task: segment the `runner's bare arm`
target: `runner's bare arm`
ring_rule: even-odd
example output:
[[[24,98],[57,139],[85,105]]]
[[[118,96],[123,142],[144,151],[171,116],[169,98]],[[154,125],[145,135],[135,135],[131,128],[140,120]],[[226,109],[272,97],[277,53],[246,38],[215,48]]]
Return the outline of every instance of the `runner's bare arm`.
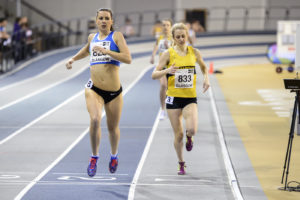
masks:
[[[175,67],[175,63],[170,67],[166,69],[163,70],[164,67],[168,64],[169,60],[169,51],[165,51],[161,56],[159,60],[159,62],[157,66],[153,72],[152,75],[152,79],[158,79],[167,74],[175,74],[175,73],[178,68],[179,67]]]
[[[158,40],[157,40],[154,47],[150,61],[151,64],[154,64],[154,59],[156,54],[158,50]]]
[[[201,55],[199,50],[195,48],[194,47],[195,57],[196,55],[196,60],[199,65],[201,70],[204,77],[203,88],[203,92],[206,92],[210,85],[208,75],[208,71],[206,66]]]
[[[117,32],[117,30],[114,34],[114,40],[115,40],[118,47],[120,51],[121,52],[116,52],[108,50],[107,49],[105,54],[107,54],[111,56],[113,58],[120,61],[121,62],[128,64],[130,64],[132,60],[130,52],[123,35],[121,32]]]
[[[67,69],[72,69],[72,65],[74,61],[79,60],[83,58],[84,58],[89,55],[89,48],[90,42],[94,36],[96,34],[90,34],[88,38],[88,43],[83,47],[71,58],[67,61],[66,65]]]

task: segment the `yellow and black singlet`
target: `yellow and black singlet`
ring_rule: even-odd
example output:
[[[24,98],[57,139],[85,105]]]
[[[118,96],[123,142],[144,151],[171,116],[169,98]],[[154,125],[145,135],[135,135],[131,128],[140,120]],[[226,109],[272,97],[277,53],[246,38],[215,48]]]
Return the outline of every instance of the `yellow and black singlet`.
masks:
[[[187,52],[185,56],[182,56],[178,55],[176,51],[172,47],[168,49],[170,56],[169,60],[169,64],[167,65],[167,69],[175,63],[175,66],[180,68],[176,71],[175,75],[167,74],[167,96],[177,97],[188,98],[195,98],[196,96],[196,72],[195,68],[196,62],[196,58],[193,47],[192,46],[188,46],[187,48]]]

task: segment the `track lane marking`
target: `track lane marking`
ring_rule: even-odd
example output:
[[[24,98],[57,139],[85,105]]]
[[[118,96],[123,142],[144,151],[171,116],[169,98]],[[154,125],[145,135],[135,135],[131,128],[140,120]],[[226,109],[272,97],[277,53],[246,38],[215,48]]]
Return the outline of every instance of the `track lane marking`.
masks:
[[[87,128],[68,148],[55,160],[45,169],[36,177],[24,188],[22,190],[15,198],[15,200],[19,200],[37,183],[54,167],[74,148],[84,137],[88,132],[89,130],[89,128]],[[124,91],[123,97],[124,96],[125,96],[130,89],[139,81],[148,70],[152,68],[152,65],[146,67],[137,77]],[[104,115],[105,117],[105,110],[102,115],[102,119]],[[76,94],[77,95],[84,92],[83,91]],[[71,98],[75,96],[75,95],[71,97]]]
[[[43,119],[51,114],[60,108],[81,95],[83,95],[84,91],[80,91],[63,102],[50,110],[37,118],[32,121],[16,131],[0,141],[0,145],[4,144],[5,143],[13,138],[19,134],[23,131],[30,127],[39,121]]]
[[[28,78],[22,80],[8,85],[6,86],[4,86],[0,88],[0,92],[8,89],[12,87],[16,87],[17,86],[28,82],[39,78],[46,75],[50,72],[57,68],[58,67],[62,65],[66,62],[67,59],[64,59],[56,63],[46,70],[42,72],[35,76]]]
[[[159,121],[159,117],[161,110],[161,108],[157,114],[154,124],[152,128],[152,130],[149,137],[147,141],[147,143],[144,149],[144,151],[140,160],[137,168],[132,181],[130,185],[128,196],[128,200],[133,200],[134,198],[135,189],[137,184],[138,180],[139,177],[144,164],[147,156],[149,152],[151,144],[155,135],[156,131],[158,127]]]
[[[11,71],[4,73],[6,74],[0,75],[0,81],[6,77],[11,75],[17,72],[35,62],[37,62],[43,59],[44,58],[55,55],[55,54],[64,53],[68,51],[76,50],[81,48],[81,45],[76,45],[78,46],[74,46],[66,48],[60,49],[45,53],[37,57],[34,57],[22,64],[18,67],[16,68]],[[0,86],[0,90],[1,92],[1,88]],[[59,60],[58,62],[60,62]],[[43,73],[42,71],[41,73]]]
[[[89,129],[88,127],[70,146],[53,162],[44,170],[32,181],[15,197],[15,200],[20,200],[35,184],[44,176],[61,160],[72,150],[74,146],[76,146],[87,133],[88,133]],[[103,113],[102,117],[104,115]]]
[[[235,173],[231,159],[227,148],[221,123],[218,113],[216,103],[216,101],[213,94],[212,88],[208,89],[211,105],[212,110],[216,123],[216,127],[221,148],[222,155],[224,162],[227,174],[230,187],[232,191],[233,195],[236,200],[244,200],[244,199],[240,190],[239,184],[236,176]]]
[[[6,108],[18,103],[31,97],[44,91],[52,88],[73,78],[80,74],[84,71],[86,70],[89,65],[90,64],[87,64],[79,70],[73,74],[69,76],[68,77],[55,82],[51,84],[41,88],[35,91],[15,100],[0,107],[0,111]],[[37,76],[34,77],[37,78]],[[1,87],[0,90],[1,92]]]

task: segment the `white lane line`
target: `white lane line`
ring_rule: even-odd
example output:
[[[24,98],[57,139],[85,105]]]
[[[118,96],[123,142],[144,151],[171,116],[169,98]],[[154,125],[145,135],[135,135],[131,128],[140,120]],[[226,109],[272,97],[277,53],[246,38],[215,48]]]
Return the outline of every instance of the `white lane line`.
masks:
[[[13,179],[18,179],[21,177],[19,175],[15,175],[11,174],[13,175],[7,174],[4,174],[0,175],[0,183],[2,179],[3,180],[7,180],[8,178],[8,180]]]
[[[49,125],[43,125],[39,126],[31,127],[34,129],[58,129],[56,128],[65,129],[77,129],[84,128],[87,126],[79,125],[70,126],[56,125],[51,126]],[[124,129],[152,129],[152,126],[131,126],[133,127],[125,126],[119,126],[119,128]],[[24,127],[22,126],[2,126],[1,125],[0,130],[3,129],[20,128]],[[107,127],[100,127],[103,129],[107,129]]]
[[[216,122],[216,126],[220,144],[221,146],[222,154],[226,170],[230,186],[235,199],[238,200],[244,200],[244,199],[240,190],[239,185],[230,157],[226,144],[223,131],[222,128],[218,113],[214,96],[212,90],[212,88],[210,88],[208,92],[209,92],[210,100],[213,113]]]
[[[0,91],[6,90],[12,87],[14,87],[25,83],[35,79],[39,79],[38,78],[47,74],[56,68],[62,65],[66,62],[67,59],[63,59],[65,60],[62,60],[56,63],[46,70],[39,74],[35,76],[28,78],[25,79],[11,84],[5,86],[0,88]]]
[[[133,82],[124,90],[124,95],[139,81],[144,75],[144,74],[154,66],[150,65],[149,66],[145,68]]]
[[[47,112],[42,115],[29,123],[24,126],[0,141],[0,145],[1,145],[13,138],[23,131],[30,127],[39,121],[43,119],[51,114],[60,108],[76,98],[84,93],[84,91],[80,91],[63,102]]]
[[[152,129],[152,126],[121,126],[118,128],[127,129]],[[103,127],[101,128],[107,129],[107,127]]]
[[[40,181],[36,182],[30,181],[20,181],[10,182],[6,182],[0,183],[0,185],[24,185],[30,183],[36,184],[37,183],[43,185],[70,185],[68,186],[77,185],[86,185],[84,186],[93,185],[104,185],[115,186],[119,186],[124,185],[129,186],[132,184],[129,182],[83,182],[77,181],[79,182],[73,181]],[[228,184],[225,184],[216,182],[216,183],[209,184],[207,183],[194,184],[166,183],[139,183],[139,186],[154,186],[179,187],[202,187],[200,188],[206,187],[210,188],[213,186],[224,186]],[[16,197],[15,200],[19,200],[23,197]],[[246,187],[249,188],[258,188],[255,186],[251,187]]]
[[[0,111],[8,107],[20,102],[29,98],[35,95],[51,88],[56,86],[73,78],[84,71],[85,70],[86,70],[89,65],[88,63],[87,65],[86,65],[75,73],[70,76],[67,77],[45,87],[41,88],[40,89],[28,94],[27,95],[13,101],[0,107]],[[61,63],[59,63],[56,65],[61,67]],[[53,69],[54,67],[50,68]],[[37,78],[36,76],[35,78]],[[1,87],[0,89],[1,91]]]
[[[152,130],[149,137],[143,153],[140,161],[139,162],[139,163],[132,181],[130,187],[128,196],[128,200],[133,200],[134,198],[135,189],[142,169],[147,156],[150,149],[151,144],[157,129],[159,122],[159,117],[161,110],[158,111]]]
[[[166,174],[148,174],[144,176],[153,177],[174,177],[178,178],[178,175]],[[216,179],[223,178],[223,176],[210,176],[206,177],[200,177],[200,179],[212,179],[212,178]],[[189,179],[190,178],[192,177],[185,177]]]
[[[53,167],[57,164],[74,148],[83,138],[88,132],[89,130],[89,128],[87,128],[69,147],[55,160],[32,181],[15,197],[15,200],[20,200],[31,188],[47,174]],[[124,96],[125,96],[130,89],[136,84],[151,67],[152,66],[149,66],[143,70],[139,75],[124,91],[123,97]],[[105,114],[105,111],[102,116],[102,118]]]
[[[60,181],[62,182],[46,181],[39,181],[38,184],[45,185],[58,185],[56,186],[65,185],[71,186],[74,185],[82,185],[87,186],[91,185],[108,186],[129,186],[132,184],[130,183],[124,183],[120,182],[116,183],[104,182],[66,182]],[[188,184],[168,183],[139,183],[139,186],[154,186],[163,187],[161,186],[168,187],[185,187],[189,188],[194,187],[201,187],[202,189],[205,187],[210,188],[213,186],[223,186],[228,184],[217,183],[211,184],[204,183],[200,184]],[[12,186],[19,185],[25,185],[29,183],[29,181],[20,181],[16,182],[6,182],[0,183],[0,185],[6,186],[9,185],[14,185]],[[253,186],[249,186],[245,187],[241,187],[243,188],[258,189],[261,187]]]
[[[4,174],[12,174],[16,175],[25,174],[36,174],[36,172],[29,172],[15,171],[6,171],[4,172],[0,172],[0,176]]]
[[[77,173],[61,172],[57,172],[55,173],[51,173],[54,175],[86,175],[86,173]],[[116,173],[112,174],[104,173],[97,173],[97,175],[102,176],[127,176],[130,174],[120,174]]]
[[[81,91],[71,97],[62,103],[58,105],[41,116],[37,118],[21,128],[16,131],[0,141],[0,145],[1,145],[8,141],[23,131],[30,127],[37,122],[46,117],[57,110],[71,101],[76,98],[84,92],[85,91]],[[139,75],[124,91],[124,95],[139,81],[142,77],[151,67],[152,66],[149,66],[143,70]]]
[[[53,162],[43,171],[32,181],[15,197],[15,200],[20,200],[30,189],[31,188],[44,176],[59,162],[72,150],[74,146],[76,146],[87,133],[88,133],[89,129],[88,127],[70,146]]]
[[[58,128],[63,129],[67,129],[74,128],[72,129],[86,128],[86,126],[80,125],[69,126],[57,125],[51,125],[53,126],[47,125],[43,125],[39,126],[33,127],[35,129],[56,129]],[[1,126],[0,129],[4,129],[19,128],[24,127],[22,126]]]
[[[157,182],[201,182],[208,183],[212,183],[216,182],[214,180],[200,179],[195,179],[197,180],[193,179],[167,179],[159,178],[155,178],[154,181]]]

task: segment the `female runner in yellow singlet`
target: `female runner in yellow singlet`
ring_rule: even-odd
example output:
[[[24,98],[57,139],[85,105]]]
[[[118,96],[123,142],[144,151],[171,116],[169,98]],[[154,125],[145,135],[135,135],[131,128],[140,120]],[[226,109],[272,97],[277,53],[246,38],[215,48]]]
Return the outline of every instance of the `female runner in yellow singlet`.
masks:
[[[96,174],[97,166],[97,161],[99,157],[99,149],[101,134],[100,124],[103,108],[105,109],[109,134],[109,138],[111,146],[111,158],[109,164],[109,170],[112,174],[117,170],[118,162],[117,154],[120,136],[119,124],[123,102],[122,93],[122,89],[119,76],[119,70],[120,62],[131,64],[131,56],[122,32],[113,31],[113,20],[112,11],[108,9],[98,9],[96,17],[96,23],[99,31],[95,34],[90,34],[88,38],[88,43],[75,55],[66,63],[67,69],[71,69],[74,61],[78,60],[90,55],[90,71],[91,77],[86,85],[85,94],[87,109],[90,116],[90,138],[92,153],[87,170],[88,176],[93,176]]]
[[[164,19],[166,20],[162,20],[162,25],[163,29],[162,33],[157,39],[156,43],[154,47],[150,61],[151,64],[154,64],[154,59],[157,52],[158,51],[160,57],[164,51],[165,51],[171,46],[172,42],[171,28],[172,24],[172,20],[168,19]],[[166,114],[165,111],[165,102],[167,85],[167,81],[165,76],[164,76],[159,79],[160,83],[160,93],[159,97],[160,97],[161,108],[160,119],[164,119]]]
[[[198,112],[197,107],[196,82],[196,73],[195,65],[198,63],[204,77],[203,84],[203,92],[207,91],[210,85],[208,75],[207,68],[198,49],[192,47],[187,45],[188,35],[187,27],[182,23],[173,24],[172,31],[172,35],[174,42],[174,46],[165,51],[160,58],[158,65],[152,74],[152,79],[158,79],[164,76],[167,76],[167,96],[165,101],[168,114],[174,133],[174,146],[179,162],[178,175],[185,175],[185,163],[183,157],[183,141],[184,135],[183,131],[182,116],[185,121],[186,127],[186,147],[187,151],[191,151],[193,146],[193,137],[197,131]],[[165,65],[168,68],[164,69]]]

